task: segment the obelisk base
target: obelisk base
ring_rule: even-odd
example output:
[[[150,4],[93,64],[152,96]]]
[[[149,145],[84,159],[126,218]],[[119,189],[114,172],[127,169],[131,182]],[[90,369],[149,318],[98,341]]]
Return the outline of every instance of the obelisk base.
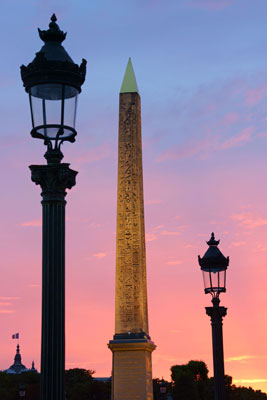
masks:
[[[156,346],[153,342],[147,339],[124,339],[120,340],[111,340],[108,345],[113,354],[112,385],[112,400],[153,400],[152,368],[151,355],[152,351],[155,350]]]

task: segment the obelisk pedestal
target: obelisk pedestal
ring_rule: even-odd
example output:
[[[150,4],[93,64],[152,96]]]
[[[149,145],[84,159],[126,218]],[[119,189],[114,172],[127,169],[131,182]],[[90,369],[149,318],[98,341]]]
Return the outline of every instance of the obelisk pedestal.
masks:
[[[113,353],[112,393],[112,400],[132,400],[136,399],[153,400],[152,369],[151,353],[157,347],[150,340],[144,339],[130,339],[113,340],[109,342],[109,347]]]
[[[147,293],[146,272],[145,238],[142,159],[141,122],[141,102],[130,58],[129,60],[120,93],[119,120],[118,175],[117,212],[116,268],[115,335],[108,345],[113,353],[112,400],[153,400],[152,372],[151,353],[156,347],[150,338],[148,331]]]

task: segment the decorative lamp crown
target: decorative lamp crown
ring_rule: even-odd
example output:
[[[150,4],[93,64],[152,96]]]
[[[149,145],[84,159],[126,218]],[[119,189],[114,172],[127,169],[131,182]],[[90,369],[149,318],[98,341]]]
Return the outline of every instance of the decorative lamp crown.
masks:
[[[81,65],[75,64],[64,48],[61,44],[66,38],[66,33],[60,30],[58,24],[54,21],[58,20],[53,13],[49,27],[47,31],[38,29],[40,38],[46,43],[36,55],[33,61],[26,66],[22,65],[21,68],[21,76],[26,91],[29,92],[31,87],[36,85],[50,83],[70,85],[76,88],[80,94],[82,84],[84,83],[86,72],[86,60],[82,59]]]
[[[198,255],[199,261],[199,266],[200,264],[202,270],[205,269],[214,268],[221,269],[226,269],[229,264],[229,257],[226,258],[222,253],[217,246],[218,246],[220,240],[215,240],[215,237],[213,232],[212,232],[210,240],[206,242],[209,246],[208,250],[206,252],[202,258]]]
[[[40,30],[40,28],[38,28],[39,35],[40,37],[45,43],[50,41],[55,42],[62,43],[65,39],[67,34],[60,30],[58,24],[56,23],[57,19],[55,14],[53,14],[51,18],[51,21],[49,25],[49,29],[47,30]]]
[[[214,232],[213,233],[212,231],[210,240],[206,242],[209,246],[215,245],[216,247],[220,242],[220,240],[217,240],[216,242]]]

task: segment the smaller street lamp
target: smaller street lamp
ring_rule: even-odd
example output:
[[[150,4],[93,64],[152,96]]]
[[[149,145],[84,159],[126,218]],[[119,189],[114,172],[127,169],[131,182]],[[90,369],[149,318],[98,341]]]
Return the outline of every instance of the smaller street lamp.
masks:
[[[198,256],[198,261],[203,273],[204,287],[205,294],[211,293],[212,298],[213,307],[206,307],[206,313],[211,319],[212,331],[213,353],[214,377],[215,400],[225,400],[224,366],[223,344],[222,323],[222,318],[226,315],[227,309],[224,307],[219,306],[220,301],[219,297],[220,293],[226,292],[226,271],[229,264],[229,257],[226,258],[221,252],[218,247],[220,241],[215,239],[214,233],[212,233],[210,239],[207,243],[209,247],[203,257]]]
[[[205,294],[209,293],[212,295],[212,299],[216,298],[219,299],[219,294],[226,291],[226,270],[229,264],[229,257],[226,258],[221,252],[218,247],[220,240],[216,240],[213,232],[211,238],[207,243],[209,247],[202,259],[200,256],[198,256],[199,264],[203,273],[203,277]]]
[[[167,383],[162,377],[162,380],[160,382],[160,400],[166,400],[167,398]]]
[[[19,399],[24,398],[26,393],[26,389],[24,384],[20,384],[22,385],[19,385]]]

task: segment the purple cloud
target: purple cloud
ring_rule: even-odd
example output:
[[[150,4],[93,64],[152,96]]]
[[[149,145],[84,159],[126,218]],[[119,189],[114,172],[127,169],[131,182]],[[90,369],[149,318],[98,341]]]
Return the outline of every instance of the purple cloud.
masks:
[[[252,141],[258,141],[266,137],[266,124],[267,102],[266,91],[267,93],[266,77],[260,74],[259,76],[238,78],[229,80],[219,84],[215,82],[208,85],[202,85],[191,96],[187,96],[183,102],[179,99],[176,106],[169,117],[172,121],[176,131],[170,132],[173,142],[171,146],[163,149],[159,154],[157,158],[158,162],[169,160],[178,160],[190,158],[196,158],[204,160],[208,158],[215,152],[226,150],[244,145]],[[178,114],[176,108],[183,111]]]
[[[221,144],[221,149],[225,150],[234,147],[239,146],[251,140],[251,137],[254,130],[254,127],[250,126],[250,127],[245,128],[238,134],[233,136]]]
[[[201,8],[199,9],[210,10],[220,10],[230,6],[233,4],[233,0],[190,0],[189,3],[190,7]]]

